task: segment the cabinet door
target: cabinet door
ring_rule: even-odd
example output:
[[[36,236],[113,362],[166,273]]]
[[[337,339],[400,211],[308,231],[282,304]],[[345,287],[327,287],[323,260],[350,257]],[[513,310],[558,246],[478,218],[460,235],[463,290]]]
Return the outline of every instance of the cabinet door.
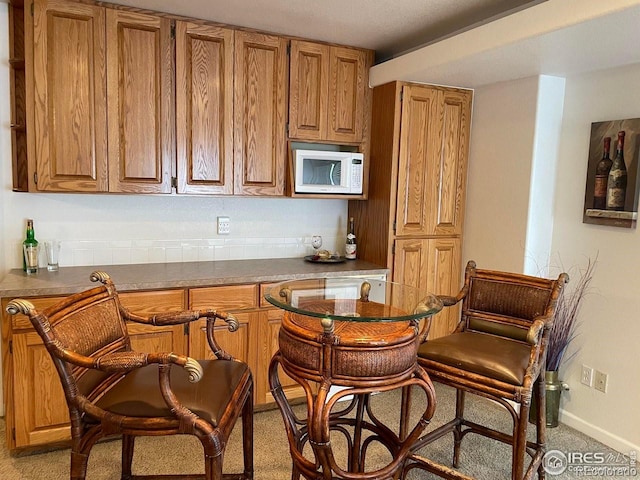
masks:
[[[235,332],[229,332],[226,322],[218,320],[215,332],[216,338],[222,348],[236,358],[248,363],[249,357],[249,333],[250,323],[258,323],[254,318],[257,314],[247,311],[257,307],[258,285],[240,285],[236,286],[226,286],[189,289],[189,308],[194,310],[215,309],[232,313],[236,317],[240,324],[239,330]],[[191,325],[189,340],[189,354],[195,358],[215,358],[206,341],[206,320],[201,320]]]
[[[137,351],[148,352],[173,352],[179,354],[187,354],[187,336],[184,325],[152,326],[129,322],[127,328],[130,337],[132,349]],[[120,293],[119,298],[122,304],[131,311],[141,314],[151,314],[185,310],[185,290],[177,290],[138,292]]]
[[[287,40],[280,37],[248,32],[235,31],[234,127],[234,173],[235,183],[234,194],[243,195],[283,195],[285,187],[286,149],[287,49]]]
[[[398,192],[396,216],[396,236],[427,235],[429,231],[430,211],[432,207],[430,192],[434,191],[437,180],[435,167],[440,155],[441,145],[439,121],[441,113],[440,91],[433,88],[414,85],[403,86],[398,173]]]
[[[138,193],[171,193],[171,166],[175,157],[175,127],[173,84],[173,47],[169,19],[128,11],[107,9],[106,17],[109,174],[109,189],[113,192]]]
[[[433,181],[430,187],[430,204],[434,206],[430,210],[429,233],[435,235],[461,235],[464,218],[464,205],[466,181],[472,93],[468,91],[456,90],[444,90],[442,94],[441,151],[434,160],[436,161]]]
[[[330,63],[329,102],[328,111],[329,115],[327,136],[328,140],[338,142],[358,142],[362,141],[363,131],[365,92],[368,87],[367,80],[367,55],[366,51],[343,47],[330,47]]]
[[[272,358],[279,348],[278,337],[284,311],[279,309],[263,309],[259,318],[259,327],[255,330],[256,334],[256,341],[254,350],[256,357],[255,362],[256,366],[254,370],[255,396],[255,404],[265,404],[274,403],[275,400],[270,390],[269,379],[269,366]],[[280,367],[279,372],[279,378],[285,394],[289,399],[303,397],[304,391],[301,386],[285,374]]]
[[[178,21],[176,25],[176,73],[177,163],[178,193],[209,194],[233,194],[233,57],[234,41],[233,30]]]
[[[330,46],[305,41],[291,40],[290,72],[289,119],[289,137],[297,139],[318,140],[326,139],[327,134],[329,77]]]
[[[462,286],[461,271],[461,238],[435,238],[428,241],[428,256],[429,263],[426,276],[427,280],[425,288],[431,292],[443,295],[456,295]],[[436,338],[451,333],[460,319],[460,304],[452,307],[447,307],[433,319],[430,332],[429,338]]]
[[[39,337],[33,330],[28,317],[21,315],[10,316],[5,309],[9,299],[2,300],[3,323],[3,358],[6,435],[7,448],[11,451],[19,448],[62,441],[70,439],[68,410],[59,378],[50,356]],[[28,299],[39,311],[60,301],[64,297],[44,297]],[[14,333],[7,339],[9,329]]]
[[[230,332],[226,323],[221,320],[216,321],[215,334],[216,340],[223,349],[235,358],[244,362],[249,362],[250,353],[249,348],[249,328],[251,322],[257,322],[256,318],[258,314],[250,312],[233,312],[240,325],[238,330],[234,332]],[[206,337],[206,320],[199,320],[191,324],[189,334],[189,355],[196,359],[215,359],[215,356],[209,347]]]
[[[37,182],[37,190],[52,191],[102,192],[108,190],[107,153],[107,139],[105,39],[105,8],[61,0],[37,0],[34,4],[34,61],[33,70],[34,92],[34,129]]]
[[[396,240],[393,274],[393,281],[413,286],[430,293],[444,295],[456,295],[461,287],[461,240],[457,238],[432,238],[430,239],[402,239]],[[459,306],[446,308],[433,318],[429,338],[436,338],[452,332],[459,318]]]
[[[70,439],[68,410],[60,380],[49,354],[38,335],[31,329],[29,319],[21,314],[4,320],[10,321],[14,332],[12,339],[13,355],[5,358],[10,360],[5,362],[5,370],[11,372],[11,384],[7,390],[7,437],[9,449],[47,444]],[[186,339],[182,325],[158,327],[129,323],[128,328],[133,349],[150,352],[162,351],[167,352],[186,353]],[[123,305],[136,313],[147,314],[183,310],[185,303],[185,290],[120,293],[119,297]],[[28,300],[40,311],[58,302],[63,297],[48,297]],[[15,439],[11,438],[11,429],[15,429]]]

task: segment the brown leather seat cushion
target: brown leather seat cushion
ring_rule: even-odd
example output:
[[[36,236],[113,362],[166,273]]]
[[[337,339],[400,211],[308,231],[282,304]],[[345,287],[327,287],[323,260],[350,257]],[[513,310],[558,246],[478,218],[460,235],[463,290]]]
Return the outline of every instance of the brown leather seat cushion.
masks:
[[[206,360],[198,362],[203,366],[203,377],[198,383],[189,383],[186,371],[182,368],[174,365],[171,369],[171,386],[179,401],[198,416],[216,426],[236,387],[248,369],[247,365],[238,361]],[[98,407],[117,414],[136,417],[174,417],[162,397],[159,385],[158,365],[150,365],[133,371],[124,377],[96,402]]]
[[[513,385],[522,385],[526,367],[528,366],[531,346],[515,341],[490,335],[470,332],[463,332],[450,335],[425,342],[419,347],[418,354],[419,358],[429,360],[506,382]],[[433,365],[429,364],[427,370],[433,369]]]

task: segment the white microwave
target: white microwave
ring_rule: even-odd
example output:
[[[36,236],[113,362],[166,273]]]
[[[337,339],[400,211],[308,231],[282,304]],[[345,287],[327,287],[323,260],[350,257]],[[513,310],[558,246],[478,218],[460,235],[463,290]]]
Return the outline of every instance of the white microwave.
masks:
[[[295,193],[345,194],[362,194],[363,187],[364,158],[362,153],[351,152],[326,151],[297,149],[293,151],[294,185]]]

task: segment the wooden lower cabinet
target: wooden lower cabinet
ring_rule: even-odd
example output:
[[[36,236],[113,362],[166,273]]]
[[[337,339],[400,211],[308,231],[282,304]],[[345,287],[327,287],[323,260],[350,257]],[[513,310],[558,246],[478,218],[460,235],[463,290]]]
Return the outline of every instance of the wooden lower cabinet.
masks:
[[[11,450],[55,444],[70,439],[68,410],[58,375],[47,351],[25,315],[11,316],[4,311],[9,299],[3,299],[2,305],[3,317],[3,371],[7,446]],[[186,354],[186,337],[182,326],[155,327],[129,324],[129,332],[133,348],[142,351],[172,351]],[[118,294],[122,303],[133,311],[140,313],[162,312],[185,309],[185,291],[176,290],[122,293]],[[58,302],[62,297],[29,298],[37,309],[41,310]]]
[[[257,326],[255,330],[255,335],[257,346],[254,350],[257,356],[256,361],[256,367],[253,371],[255,384],[255,401],[256,405],[267,404],[273,404],[275,400],[270,390],[269,379],[269,367],[272,357],[279,350],[278,339],[279,331],[284,313],[284,310],[273,308],[265,308],[260,313]],[[286,396],[289,400],[304,397],[304,390],[280,369],[279,374],[280,381]]]
[[[34,449],[70,440],[68,410],[58,375],[46,349],[26,316],[11,316],[4,311],[9,298],[2,300],[3,373],[7,447],[9,451]],[[274,400],[269,388],[268,369],[272,356],[278,349],[278,334],[284,312],[264,301],[262,296],[268,284],[240,285],[118,293],[122,304],[132,311],[141,314],[146,314],[193,309],[216,309],[233,313],[241,325],[237,332],[229,332],[226,322],[218,321],[216,327],[216,338],[224,349],[233,356],[248,363],[253,373],[255,385],[255,406],[274,404]],[[129,323],[128,327],[133,349],[140,351],[170,351],[188,355],[197,359],[213,358],[206,339],[206,320],[198,320],[187,327],[180,325],[158,327]],[[304,395],[302,388],[282,373],[281,382],[289,399],[298,398]],[[60,301],[64,296],[27,298],[39,311]]]
[[[398,239],[395,242],[395,250],[393,274],[393,281],[417,287],[421,289],[435,294],[448,295],[456,295],[461,287],[461,239],[456,237],[438,237],[434,238]],[[459,318],[459,307],[451,307],[445,309],[433,317],[429,335],[431,339],[450,334],[455,327]]]

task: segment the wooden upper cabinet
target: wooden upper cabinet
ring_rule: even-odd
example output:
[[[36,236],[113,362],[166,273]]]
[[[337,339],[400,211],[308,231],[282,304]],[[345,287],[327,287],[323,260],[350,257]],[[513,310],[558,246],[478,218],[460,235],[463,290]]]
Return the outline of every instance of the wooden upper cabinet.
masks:
[[[355,143],[362,141],[363,133],[367,82],[368,55],[366,51],[345,47],[332,46],[299,40],[291,40],[289,124],[289,137],[302,140],[325,140],[334,142]]]
[[[463,212],[471,102],[471,93],[467,91],[444,89],[417,85],[405,85],[402,90],[402,102],[398,178],[398,198],[396,218],[396,236],[443,235],[458,235],[462,233]]]
[[[327,139],[329,76],[329,46],[305,41],[291,40],[290,67],[289,125],[289,137],[298,139],[321,140]]]
[[[457,90],[445,90],[441,92],[442,114],[441,130],[442,144],[440,155],[437,159],[435,177],[438,181],[437,188],[432,190],[433,205],[437,208],[431,209],[431,219],[429,223],[431,228],[431,233],[437,235],[461,235],[464,218],[468,150],[470,130],[471,105],[472,97],[471,91]]]
[[[233,194],[233,66],[234,32],[229,29],[178,21],[176,25],[176,105],[178,193],[211,194]]]
[[[109,151],[109,190],[115,192],[142,193],[171,193],[171,169],[175,156],[175,137],[173,83],[173,42],[171,36],[171,23],[169,19],[130,11],[106,9],[107,60],[108,143]]]
[[[105,8],[61,0],[35,0],[34,5],[34,47],[33,54],[35,167],[37,175],[37,189],[44,191],[104,192],[108,190],[106,93],[105,88],[106,69],[105,58]]]
[[[287,50],[287,40],[281,37],[250,32],[235,31],[234,123],[234,195],[283,195],[285,187],[286,152]]]
[[[429,235],[430,208],[432,208],[430,195],[437,187],[435,164],[440,154],[441,145],[440,130],[438,122],[442,116],[438,89],[413,85],[403,86],[398,172],[398,194],[396,220],[396,236]]]
[[[328,139],[337,142],[361,142],[363,134],[365,93],[368,87],[367,74],[367,56],[366,51],[343,47],[331,47],[330,51],[329,114]]]

